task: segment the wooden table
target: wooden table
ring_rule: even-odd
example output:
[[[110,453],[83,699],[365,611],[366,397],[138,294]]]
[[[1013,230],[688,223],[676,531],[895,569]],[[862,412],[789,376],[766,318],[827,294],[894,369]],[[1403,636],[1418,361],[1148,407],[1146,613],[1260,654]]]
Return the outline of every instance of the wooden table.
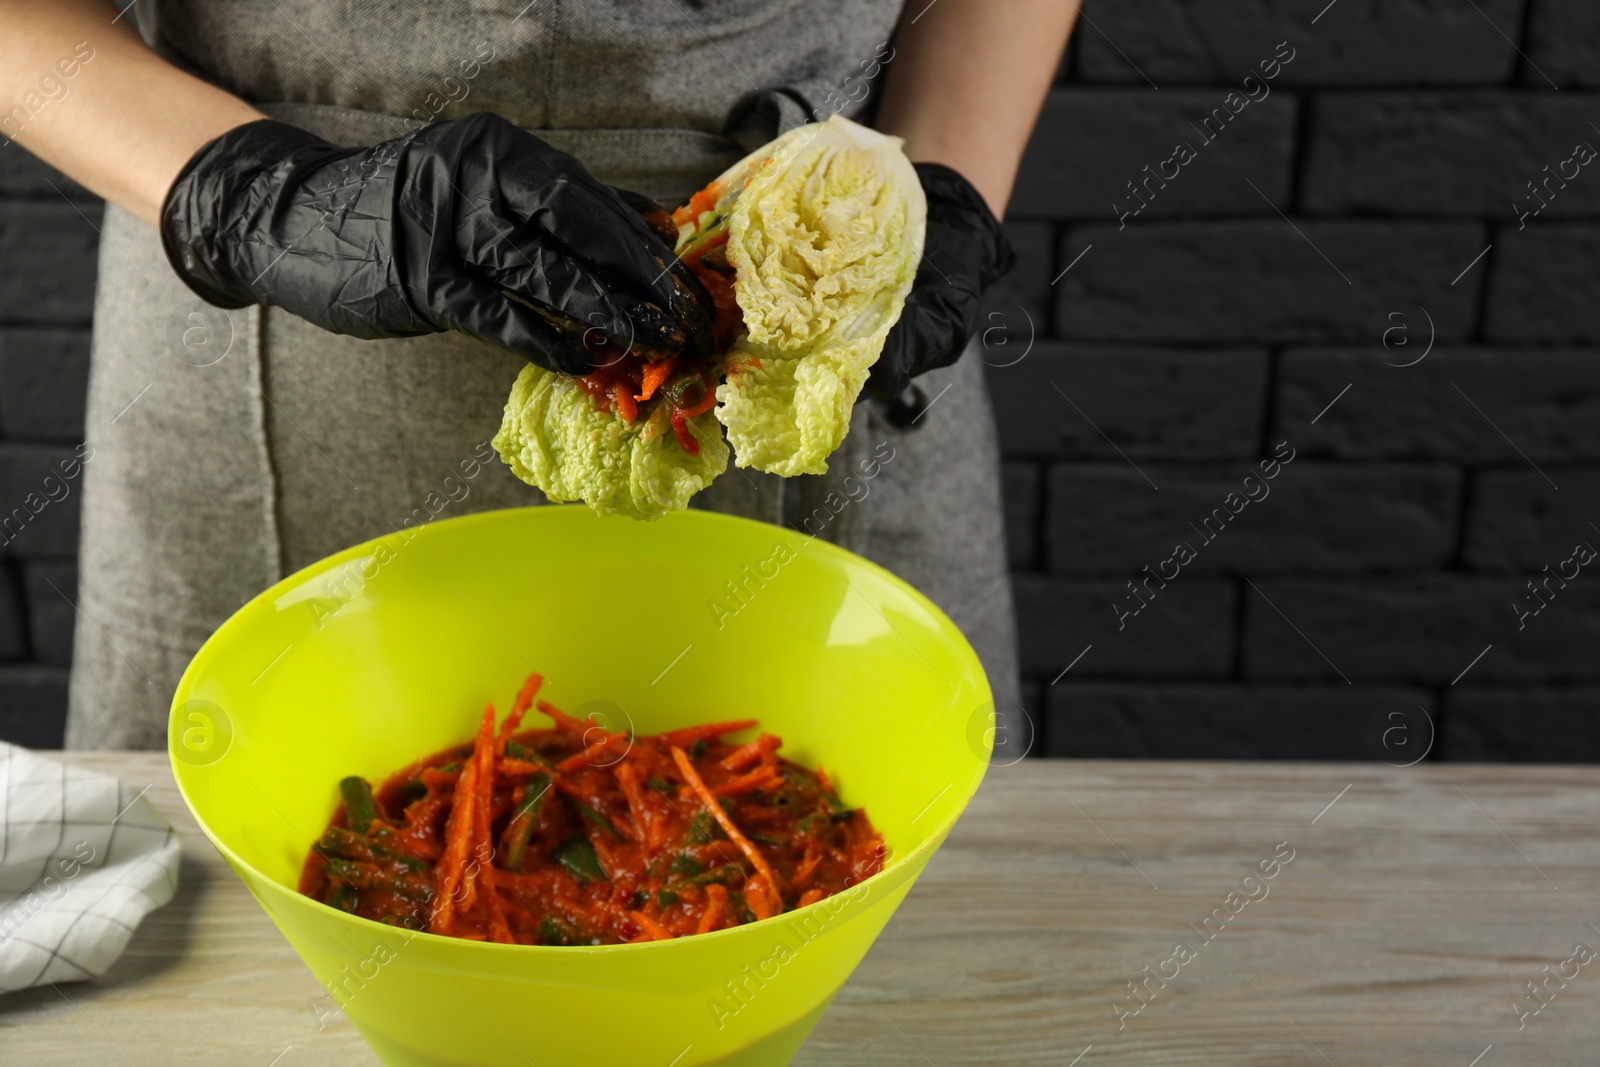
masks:
[[[963,820],[796,1060],[798,1066],[1214,1065],[1271,1067],[1424,1064],[1463,1067],[1600,1063],[1600,960],[1573,963],[1576,943],[1600,951],[1600,769],[1360,765],[1031,761],[993,771]],[[170,905],[149,917],[106,979],[0,996],[0,1063],[24,1065],[354,1065],[378,1063],[200,833],[180,803],[162,754],[65,755],[141,786],[178,828],[186,848],[181,891]],[[1542,1001],[1524,987],[1548,977]]]

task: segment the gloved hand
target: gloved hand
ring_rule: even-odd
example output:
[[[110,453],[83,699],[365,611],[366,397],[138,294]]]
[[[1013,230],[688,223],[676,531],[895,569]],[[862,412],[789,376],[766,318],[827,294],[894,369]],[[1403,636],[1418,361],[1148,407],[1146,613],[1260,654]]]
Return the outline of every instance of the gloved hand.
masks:
[[[265,119],[237,128],[209,143],[188,163],[166,196],[161,219],[162,241],[174,269],[199,296],[222,308],[275,305],[336,333],[365,338],[410,336],[453,329],[504,346],[549,369],[575,375],[592,371],[599,341],[640,349],[710,351],[713,304],[694,276],[617,192],[594,179],[579,161],[494,115],[480,114],[431,126],[370,148],[339,148],[291,125]]]
[[[901,317],[889,333],[883,351],[871,369],[867,390],[883,400],[896,401],[917,374],[956,362],[972,333],[983,291],[1013,266],[1015,255],[996,218],[975,188],[958,172],[942,164],[921,162],[914,164],[925,191],[928,207],[924,253]]]

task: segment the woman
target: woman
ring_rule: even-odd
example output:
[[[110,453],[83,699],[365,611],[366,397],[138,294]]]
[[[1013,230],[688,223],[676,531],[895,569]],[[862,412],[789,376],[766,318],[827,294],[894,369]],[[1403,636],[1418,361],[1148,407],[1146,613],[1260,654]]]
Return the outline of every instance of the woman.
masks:
[[[79,616],[67,735],[69,747],[160,747],[175,681],[198,645],[240,604],[282,576],[350,544],[437,516],[537,502],[486,449],[520,358],[581,374],[587,354],[528,308],[530,300],[615,337],[681,346],[703,332],[704,294],[684,271],[649,269],[671,255],[637,215],[648,196],[674,205],[742,155],[792,126],[840,110],[902,137],[930,197],[928,248],[914,291],[827,475],[789,480],[732,469],[696,505],[801,527],[877,560],[921,588],[959,623],[982,655],[1002,711],[1018,703],[1013,626],[1003,555],[993,422],[977,358],[962,355],[981,289],[1009,263],[996,223],[1077,6],[1061,0],[915,0],[905,13],[892,0],[513,0],[385,6],[317,0],[137,0],[138,31],[106,0],[0,0],[0,89],[22,106],[0,118],[5,134],[110,201],[104,220],[89,401]]]

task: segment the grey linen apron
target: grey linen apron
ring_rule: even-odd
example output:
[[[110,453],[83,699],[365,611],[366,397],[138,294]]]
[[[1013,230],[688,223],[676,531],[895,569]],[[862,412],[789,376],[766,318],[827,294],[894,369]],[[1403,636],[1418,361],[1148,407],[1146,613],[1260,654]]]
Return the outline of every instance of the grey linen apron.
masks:
[[[284,576],[346,546],[407,526],[482,510],[544,503],[542,494],[517,480],[488,447],[520,358],[457,334],[371,342],[333,335],[276,309],[215,310],[191,294],[169,268],[154,230],[112,206],[105,215],[92,353],[78,621],[67,734],[69,748],[161,748],[171,697],[183,668],[209,634],[248,599]],[[281,118],[339,144],[370,145],[432,121],[492,110],[580,158],[599,179],[676,203],[759,144],[854,97],[899,14],[895,0],[498,0],[428,4],[350,0],[139,0],[141,31],[166,58]],[[921,380],[933,402],[911,430],[894,429],[874,404],[861,403],[828,474],[789,480],[731,467],[694,505],[799,527],[873,559],[920,588],[958,623],[982,656],[1002,712],[1017,707],[1015,637],[1004,557],[994,425],[979,358],[970,350],[960,363]]]

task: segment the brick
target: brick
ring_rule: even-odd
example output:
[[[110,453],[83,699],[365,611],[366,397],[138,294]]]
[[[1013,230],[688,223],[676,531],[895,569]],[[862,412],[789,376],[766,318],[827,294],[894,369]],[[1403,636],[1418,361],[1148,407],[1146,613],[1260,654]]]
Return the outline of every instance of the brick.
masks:
[[[1358,465],[1318,462],[1297,457],[1288,464],[1277,462],[1269,479],[1255,463],[1197,467],[1144,466],[1142,474],[1124,463],[1062,465],[1051,468],[1047,484],[1045,560],[1051,573],[1136,573],[1145,567],[1177,588],[1199,573],[1221,570],[1261,573],[1350,571],[1436,567],[1448,560],[1454,551],[1462,476],[1458,469],[1436,465]],[[1165,563],[1180,543],[1194,554],[1189,563]],[[1224,502],[1233,493],[1237,514]]]
[[[0,565],[0,661],[14,661],[24,659],[28,656],[28,644],[22,590],[11,569]]]
[[[1600,689],[1589,687],[1558,690],[1543,690],[1520,686],[1512,689],[1451,691],[1446,697],[1446,722],[1441,741],[1441,758],[1462,761],[1563,763],[1600,763]]]
[[[73,459],[73,449],[58,446],[0,443],[0,547],[0,554],[28,558],[74,558],[77,546],[81,489],[81,471],[76,479],[67,479],[61,475],[60,462]]]
[[[77,329],[0,329],[0,436],[37,441],[82,441],[89,362],[89,331]]]
[[[1472,287],[1448,284],[1486,245],[1485,228],[1476,224],[1301,220],[1291,225],[1281,218],[1268,221],[1179,222],[1131,225],[1119,233],[1115,226],[1069,227],[1062,249],[1063,263],[1093,245],[1057,285],[1056,332],[1063,337],[1088,340],[1249,343],[1362,340],[1369,316],[1401,295],[1427,305],[1440,340],[1459,339],[1471,334],[1476,306]]]
[[[60,201],[63,197],[93,203],[97,198],[83,187],[14,144],[0,143],[0,196],[36,198]]]
[[[1077,581],[1018,574],[1014,580],[1022,673],[1048,681],[1057,677],[1087,645],[1094,645],[1070,670],[1073,677],[1223,678],[1231,668],[1234,650],[1234,622],[1237,593],[1233,583],[1203,578],[1162,592],[1138,614],[1121,620],[1112,607],[1130,596],[1122,580]]]
[[[1469,566],[1480,569],[1526,571],[1523,580],[1532,579],[1547,566],[1556,573],[1573,570],[1579,565],[1561,566],[1580,542],[1600,549],[1600,531],[1594,524],[1600,516],[1593,505],[1600,496],[1600,468],[1545,468],[1550,483],[1528,466],[1524,466],[1483,471],[1475,475],[1467,516],[1463,555]]]
[[[1524,85],[1546,89],[1553,83],[1562,86],[1600,86],[1600,8],[1588,3],[1576,3],[1571,0],[1531,0],[1525,49],[1529,62],[1521,65],[1519,81]]]
[[[1533,226],[1519,233],[1512,227],[1497,227],[1493,250],[1484,331],[1490,341],[1551,342],[1600,341],[1600,300],[1595,300],[1600,269],[1600,225],[1564,223]]]
[[[1040,472],[1037,465],[1029,463],[1006,462],[1002,466],[1003,492],[1008,562],[1012,570],[1028,570],[1036,565],[1037,554]]]
[[[1024,156],[1007,214],[1058,219],[1118,220],[1126,211],[1136,213],[1138,222],[1164,216],[1218,213],[1273,214],[1273,207],[1262,199],[1262,192],[1281,205],[1287,203],[1294,152],[1296,104],[1292,96],[1268,88],[1256,103],[1238,95],[1226,106],[1227,88],[1170,91],[1057,89],[1048,96]],[[1162,165],[1184,144],[1193,158]],[[1253,191],[1246,177],[1262,191]]]
[[[1397,577],[1332,580],[1263,578],[1244,593],[1243,676],[1255,680],[1309,680],[1449,685],[1462,676],[1461,686],[1496,680],[1557,682],[1600,679],[1600,660],[1593,652],[1600,640],[1600,580],[1573,583],[1537,616],[1519,621],[1512,604],[1525,592],[1518,578],[1455,576]]]
[[[92,315],[98,243],[97,211],[64,203],[0,201],[0,321],[12,323],[62,324],[88,325]]]
[[[1318,97],[1313,102],[1302,209],[1308,213],[1419,216],[1486,215],[1515,225],[1526,214],[1526,226],[1537,226],[1555,218],[1600,215],[1600,167],[1567,162],[1581,141],[1593,152],[1600,139],[1590,121],[1600,112],[1600,94],[1508,92],[1420,93],[1342,93]]]
[[[1025,359],[1006,367],[989,367],[988,380],[996,411],[1002,450],[1006,455],[1048,459],[1121,458],[1222,459],[1252,455],[1259,443],[1267,379],[1267,357],[1265,349],[1186,350],[1163,348],[1082,345],[1039,342]]]
[[[34,749],[59,749],[63,746],[67,700],[68,671],[59,668],[29,665],[0,667],[0,739]]]
[[[24,582],[29,630],[33,659],[49,665],[66,667],[71,665],[76,622],[77,580],[76,564],[68,562],[52,563],[28,563],[24,568]]]
[[[1375,345],[1363,348],[1289,350],[1281,357],[1275,382],[1273,440],[1289,437],[1308,454],[1363,460],[1404,458],[1443,459],[1470,464],[1503,463],[1520,465],[1531,474],[1524,456],[1540,463],[1600,458],[1600,350],[1582,350],[1434,347],[1421,361],[1405,368],[1388,365]],[[1426,351],[1426,321],[1409,338],[1417,356]],[[1393,359],[1410,359],[1396,346]],[[1391,320],[1410,330],[1409,319]]]
[[[1077,758],[1272,759],[1411,762],[1428,751],[1435,719],[1431,695],[1423,689],[1328,686],[1297,687],[1224,684],[1175,684],[1157,685],[1063,682],[1050,689],[1047,716],[1048,756]],[[1383,724],[1397,725],[1385,748]],[[1411,748],[1398,747],[1403,738]],[[1402,718],[1388,718],[1392,710]]]
[[[1329,85],[1444,85],[1501,83],[1510,76],[1518,58],[1515,49],[1495,28],[1516,39],[1524,0],[1477,0],[1475,5],[1436,4],[1427,0],[1391,0],[1368,4],[1340,3],[1326,10],[1322,3],[1288,5],[1280,0],[1156,0],[1142,4],[1091,2],[1079,30],[1079,77],[1085,80],[1143,84],[1146,76],[1165,91],[1170,83],[1218,82],[1237,84],[1286,39],[1296,51],[1278,75],[1278,83]]]

